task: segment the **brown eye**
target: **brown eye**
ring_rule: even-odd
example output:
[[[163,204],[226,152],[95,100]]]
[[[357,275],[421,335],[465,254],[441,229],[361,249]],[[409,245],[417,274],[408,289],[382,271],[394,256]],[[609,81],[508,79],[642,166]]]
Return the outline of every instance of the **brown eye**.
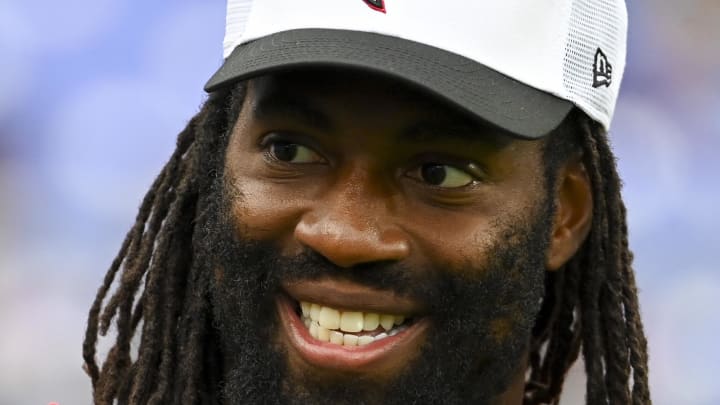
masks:
[[[272,157],[280,161],[291,163],[314,163],[323,161],[321,156],[311,149],[305,146],[289,142],[277,141],[270,144],[269,151]]]
[[[446,188],[457,188],[469,185],[476,180],[474,177],[465,171],[450,165],[434,163],[427,164],[423,164],[419,169],[419,176],[421,180],[431,185]]]

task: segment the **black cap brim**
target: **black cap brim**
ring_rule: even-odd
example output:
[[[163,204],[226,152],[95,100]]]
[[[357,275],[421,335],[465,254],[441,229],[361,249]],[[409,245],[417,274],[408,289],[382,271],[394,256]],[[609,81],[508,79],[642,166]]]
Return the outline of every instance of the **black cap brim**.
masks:
[[[546,135],[558,126],[572,108],[572,103],[518,81],[465,57],[432,46],[381,34],[355,31],[322,29],[301,29],[276,33],[238,46],[206,84],[205,91],[212,92],[235,81],[286,69],[316,66],[329,66],[365,69],[409,82],[434,94],[492,124],[500,127],[521,138],[536,139]]]

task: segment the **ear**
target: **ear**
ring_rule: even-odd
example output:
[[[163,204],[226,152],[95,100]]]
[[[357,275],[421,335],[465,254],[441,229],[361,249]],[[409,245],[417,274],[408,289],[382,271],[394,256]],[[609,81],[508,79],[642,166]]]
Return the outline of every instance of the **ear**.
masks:
[[[560,168],[557,179],[558,183],[555,192],[555,200],[556,210],[554,218],[549,251],[546,260],[546,268],[551,271],[559,269],[573,257],[586,238],[590,230],[592,222],[593,204],[591,184],[581,156],[571,159]]]

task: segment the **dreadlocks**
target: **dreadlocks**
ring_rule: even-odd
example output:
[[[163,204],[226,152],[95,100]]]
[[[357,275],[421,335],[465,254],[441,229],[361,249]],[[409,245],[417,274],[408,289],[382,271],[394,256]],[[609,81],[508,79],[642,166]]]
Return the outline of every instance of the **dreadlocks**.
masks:
[[[207,211],[206,196],[220,164],[222,146],[244,100],[244,86],[238,86],[235,90],[220,92],[211,96],[202,109],[179,135],[175,151],[144,197],[134,225],[127,235],[100,288],[90,311],[83,351],[86,370],[92,381],[95,404],[111,404],[116,397],[121,404],[197,403],[199,398],[205,403],[213,402],[215,390],[208,388],[210,383],[219,381],[212,364],[217,358],[212,340],[207,308],[208,274],[199,271],[198,261],[203,259],[192,255],[194,245],[200,242],[193,239],[195,225]],[[95,360],[95,348],[99,335],[106,335],[114,318],[117,326],[117,338],[100,370]],[[136,360],[131,359],[130,342],[142,322],[142,333]],[[117,275],[122,269],[121,278],[115,292],[103,306],[104,301]]]
[[[222,361],[209,303],[210,273],[201,266],[205,258],[192,253],[202,251],[198,228],[213,207],[208,198],[213,183],[223,170],[225,148],[245,96],[245,86],[243,82],[233,89],[215,92],[178,137],[176,149],[144,197],[135,221],[105,277],[90,310],[83,350],[86,371],[91,378],[95,404],[104,404],[219,403]],[[582,350],[587,374],[587,405],[623,404],[646,405],[651,403],[648,386],[646,341],[640,319],[636,288],[628,243],[625,209],[620,193],[621,185],[605,131],[579,110],[573,110],[561,127],[549,136],[545,149],[547,188],[552,191],[556,187],[554,174],[562,162],[575,152],[581,152],[592,185],[593,205],[592,229],[581,248],[563,268],[546,274],[546,295],[534,329],[525,390],[525,404],[558,404],[565,375]],[[115,341],[100,368],[96,360],[96,346],[100,336],[105,336],[113,323],[118,327]],[[137,353],[130,346],[134,337],[140,337]]]
[[[625,207],[621,197],[621,182],[617,174],[615,161],[604,129],[577,108],[571,112],[563,125],[551,135],[545,147],[547,189],[552,190],[555,186],[555,175],[560,164],[577,150],[582,151],[584,164],[591,181],[593,200],[593,219],[590,233],[579,251],[558,272],[548,272],[546,279],[546,295],[533,334],[526,387],[525,404],[558,404],[565,375],[582,348],[587,377],[586,400],[587,405],[608,404],[624,404],[643,405],[651,403],[648,384],[647,359],[647,344],[640,317],[636,286],[628,242]],[[632,378],[632,393],[628,390]]]

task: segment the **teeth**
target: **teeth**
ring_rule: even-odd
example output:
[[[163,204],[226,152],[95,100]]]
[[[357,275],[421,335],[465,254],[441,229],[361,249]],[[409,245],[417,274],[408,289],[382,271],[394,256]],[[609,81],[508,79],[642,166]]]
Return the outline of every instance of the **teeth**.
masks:
[[[357,344],[360,346],[366,345],[373,342],[375,340],[374,337],[365,335],[366,336],[360,336],[358,339]]]
[[[312,322],[310,326],[309,331],[311,336],[317,339],[318,337],[318,327],[317,323],[313,322]]]
[[[344,340],[344,336],[343,333],[336,331],[331,331],[330,334],[330,342],[336,344],[342,345]]]
[[[319,317],[318,321],[320,325],[328,329],[338,329],[340,325],[340,315],[339,311],[329,307],[322,306],[320,310]]]
[[[388,331],[388,336],[393,336],[403,331],[408,328],[405,326],[400,326],[396,328],[391,329],[393,330]]]
[[[310,315],[311,304],[307,302],[301,302],[301,306],[302,314],[304,317],[309,317]]]
[[[317,334],[318,334],[317,338],[322,341],[329,342],[330,340],[330,333],[329,329],[327,329],[321,326],[318,326],[317,330]]]
[[[395,323],[395,317],[391,315],[383,314],[384,315],[380,315],[379,320],[380,325],[386,330],[388,330],[392,329]]]
[[[317,304],[311,304],[310,311],[310,316],[313,321],[318,321],[319,319],[320,310],[320,306]]]
[[[312,337],[321,341],[348,346],[362,346],[394,335],[406,329],[405,321],[406,317],[402,315],[396,315],[373,313],[365,313],[357,311],[342,312],[336,309],[309,302],[300,302],[302,320]],[[374,336],[368,335],[358,336],[353,333],[364,331],[376,331],[380,325],[385,330]]]
[[[364,318],[362,312],[343,312],[340,321],[340,329],[345,332],[359,332],[363,330],[363,322]]]
[[[343,345],[346,346],[356,346],[358,342],[359,337],[351,334],[344,334],[343,341]]]
[[[367,313],[364,315],[363,324],[363,330],[368,331],[372,331],[378,328],[379,324],[379,314],[373,313]]]

